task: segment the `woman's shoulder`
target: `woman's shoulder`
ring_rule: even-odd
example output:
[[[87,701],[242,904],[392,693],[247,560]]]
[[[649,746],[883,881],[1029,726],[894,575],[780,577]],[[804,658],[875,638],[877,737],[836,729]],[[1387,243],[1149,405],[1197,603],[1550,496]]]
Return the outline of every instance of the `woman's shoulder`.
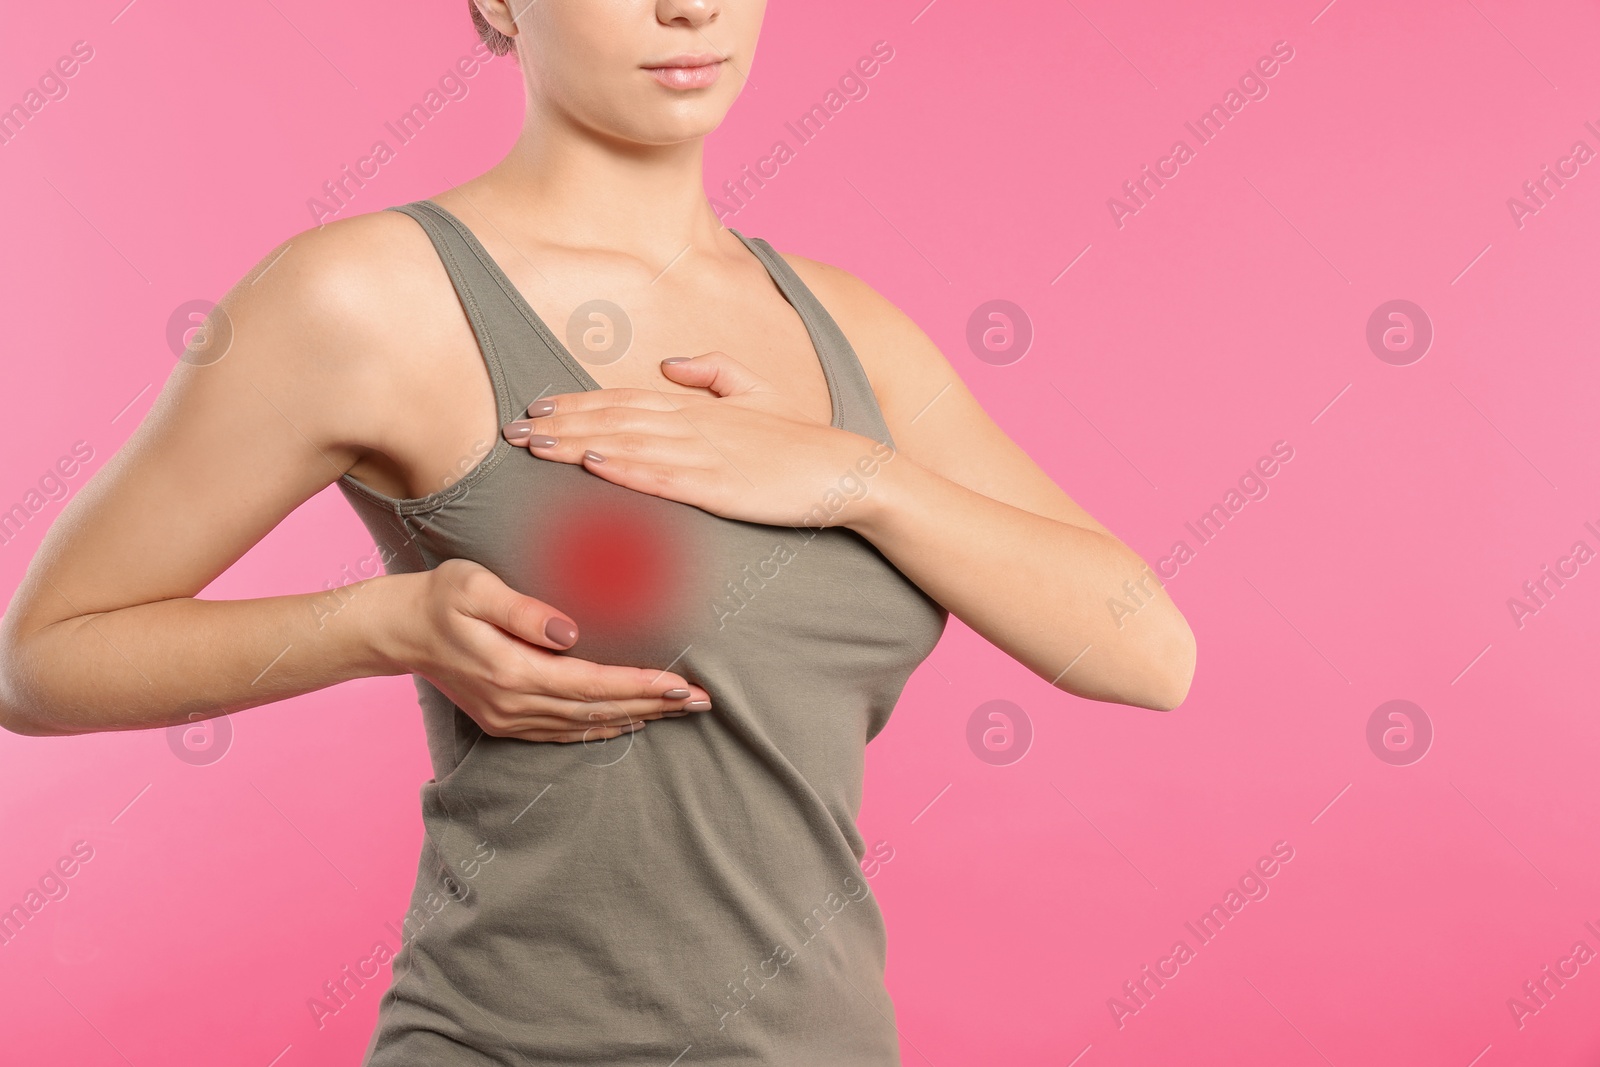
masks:
[[[778,251],[779,255],[800,278],[854,342],[857,331],[865,337],[893,339],[893,335],[918,328],[897,305],[862,278],[841,267],[794,253]]]
[[[274,359],[293,359],[305,369],[336,375],[349,384],[391,377],[396,364],[458,315],[453,289],[425,231],[401,212],[380,210],[337,220],[297,232],[265,254],[218,304],[231,323],[236,343],[247,332],[294,341],[273,346]]]
[[[364,330],[381,333],[394,327],[398,315],[412,305],[419,294],[437,290],[437,279],[442,270],[425,232],[412,220],[398,212],[379,210],[329,222],[296,233],[268,253],[236,288],[275,297],[305,317],[307,326],[337,330]]]
[[[460,345],[464,327],[455,293],[425,231],[398,212],[378,211],[334,221],[297,232],[266,253],[228,290],[208,317],[213,327],[196,335],[222,338],[222,344],[186,356],[181,363],[204,367],[206,373],[186,376],[180,386],[194,394],[194,410],[254,390],[260,392],[319,449],[335,441],[367,452],[392,435],[391,412],[416,390],[447,345]]]
[[[956,373],[938,347],[906,312],[862,278],[836,265],[792,253],[777,252],[835,320],[860,361],[893,433],[902,416],[913,417],[926,402],[927,382],[954,379]]]

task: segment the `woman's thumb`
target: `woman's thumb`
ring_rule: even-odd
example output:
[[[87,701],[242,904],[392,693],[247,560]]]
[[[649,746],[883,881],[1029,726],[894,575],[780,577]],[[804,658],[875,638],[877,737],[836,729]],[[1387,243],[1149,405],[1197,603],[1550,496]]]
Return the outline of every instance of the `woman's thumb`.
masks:
[[[661,361],[662,372],[678,383],[709,388],[719,397],[741,393],[768,386],[766,380],[732,357],[722,351],[714,351],[693,357],[672,357]]]
[[[497,575],[497,581],[490,588],[488,603],[484,605],[486,618],[508,632],[532,644],[555,649],[567,649],[576,642],[578,635],[576,624],[550,605],[536,598],[518,592],[499,580]]]

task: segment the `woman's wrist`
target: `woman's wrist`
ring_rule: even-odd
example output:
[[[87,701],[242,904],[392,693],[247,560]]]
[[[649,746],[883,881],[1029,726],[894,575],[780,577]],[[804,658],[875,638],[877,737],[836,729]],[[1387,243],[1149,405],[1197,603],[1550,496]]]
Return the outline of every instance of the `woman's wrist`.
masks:
[[[918,488],[928,477],[939,477],[897,451],[889,451],[873,471],[862,479],[865,489],[858,498],[851,499],[840,515],[838,525],[846,526],[875,544],[890,531],[915,501]]]
[[[415,673],[420,646],[418,630],[423,614],[423,600],[428,577],[427,572],[409,572],[377,577],[355,584],[357,599],[365,602],[365,611],[359,631],[361,644],[356,654],[365,675],[395,675]]]

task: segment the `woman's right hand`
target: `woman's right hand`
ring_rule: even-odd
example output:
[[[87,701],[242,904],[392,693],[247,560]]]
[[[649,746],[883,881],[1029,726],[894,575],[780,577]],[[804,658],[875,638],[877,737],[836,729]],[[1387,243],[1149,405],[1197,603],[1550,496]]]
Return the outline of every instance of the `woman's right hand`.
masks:
[[[467,559],[450,559],[429,571],[402,576],[415,582],[416,610],[405,613],[404,632],[396,635],[396,657],[410,672],[425,677],[491,736],[555,742],[595,741],[642,729],[647,720],[710,710],[709,693],[676,674],[652,669],[599,664],[546,650],[570,648],[577,636],[575,625],[552,606],[513,590],[488,568]]]

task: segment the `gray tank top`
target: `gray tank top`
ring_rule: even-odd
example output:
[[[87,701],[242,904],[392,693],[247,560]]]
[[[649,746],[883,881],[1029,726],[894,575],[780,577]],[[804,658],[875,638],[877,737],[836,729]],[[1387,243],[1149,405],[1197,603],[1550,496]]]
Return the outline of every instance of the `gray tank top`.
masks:
[[[723,1064],[887,1067],[900,1064],[894,1009],[884,986],[885,924],[861,867],[867,849],[857,827],[865,745],[883,729],[910,673],[935,647],[949,615],[855,531],[752,524],[616,486],[576,465],[539,459],[499,439],[458,482],[422,498],[394,499],[346,476],[337,483],[377,542],[388,573],[425,571],[450,558],[469,558],[576,620],[581,639],[566,653],[597,662],[674,670],[708,690],[714,708],[591,745],[490,737],[425,678],[414,676],[434,774],[419,790],[425,835],[409,911],[395,932],[392,976],[364,1062],[367,1067]],[[502,426],[541,396],[601,388],[541,320],[465,225],[431,200],[396,206],[426,229],[464,306],[492,381]],[[893,445],[863,368],[834,320],[770,244],[734,231],[805,322],[833,396],[833,425]]]

